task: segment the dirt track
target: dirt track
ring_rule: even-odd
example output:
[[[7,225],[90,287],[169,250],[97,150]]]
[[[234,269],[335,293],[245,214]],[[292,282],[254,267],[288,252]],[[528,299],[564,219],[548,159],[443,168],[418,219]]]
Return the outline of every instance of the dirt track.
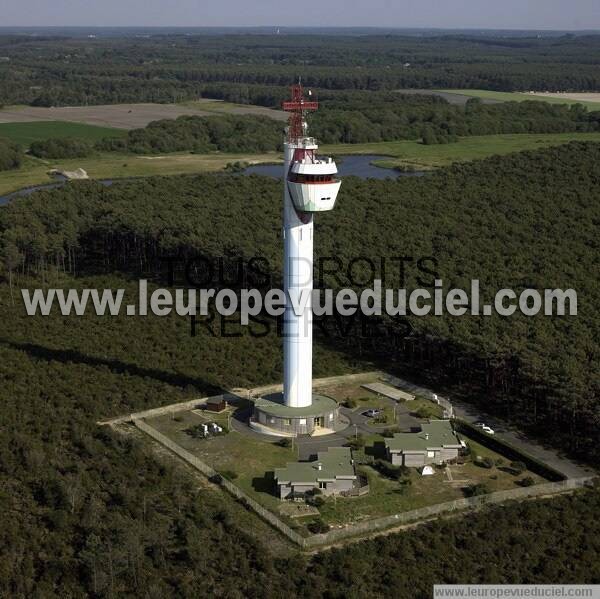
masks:
[[[473,97],[462,94],[441,91],[426,89],[396,89],[395,92],[406,95],[431,95],[440,97],[447,101],[449,104],[463,106]],[[495,104],[501,101],[488,98],[481,99],[483,104]]]

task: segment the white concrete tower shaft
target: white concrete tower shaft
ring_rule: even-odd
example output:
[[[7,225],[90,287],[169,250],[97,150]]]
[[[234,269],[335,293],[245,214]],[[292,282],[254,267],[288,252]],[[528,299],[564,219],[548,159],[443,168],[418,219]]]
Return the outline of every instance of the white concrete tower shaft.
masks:
[[[285,310],[283,331],[284,339],[283,349],[284,363],[284,404],[291,407],[304,407],[312,405],[312,345],[313,337],[311,296],[313,288],[313,214],[308,212],[296,212],[287,181],[289,170],[297,149],[305,148],[301,139],[298,144],[290,141],[284,143],[284,190],[283,213],[284,263],[284,290],[287,299],[294,295],[300,301],[303,296],[309,299],[301,314],[296,314],[288,299]]]
[[[305,99],[302,86],[298,84],[291,87],[291,100],[283,102],[282,108],[291,113],[284,143],[284,184],[283,227],[284,249],[284,289],[286,296],[286,308],[284,314],[284,347],[284,405],[291,407],[309,407],[312,403],[312,353],[313,331],[312,325],[313,257],[313,213],[333,210],[341,182],[336,176],[337,168],[333,159],[317,156],[318,146],[315,139],[309,136],[305,112],[318,109],[318,102]],[[294,305],[290,299],[296,300]]]

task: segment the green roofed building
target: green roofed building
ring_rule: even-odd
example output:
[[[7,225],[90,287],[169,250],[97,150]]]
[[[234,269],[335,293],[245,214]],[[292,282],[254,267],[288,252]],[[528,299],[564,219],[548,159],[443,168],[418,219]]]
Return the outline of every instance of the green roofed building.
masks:
[[[302,462],[288,463],[285,468],[276,468],[274,474],[277,487],[277,493],[280,499],[288,499],[302,497],[317,488],[325,495],[330,495],[349,492],[358,484],[358,478],[356,474],[350,448],[342,447],[334,447],[317,454],[317,460],[312,462]]]
[[[460,441],[453,429],[449,420],[432,420],[423,424],[420,432],[406,433],[396,433],[392,438],[386,439],[385,443],[389,461],[394,465],[402,465],[410,467],[420,467],[428,464],[448,462],[457,458],[461,445]]]

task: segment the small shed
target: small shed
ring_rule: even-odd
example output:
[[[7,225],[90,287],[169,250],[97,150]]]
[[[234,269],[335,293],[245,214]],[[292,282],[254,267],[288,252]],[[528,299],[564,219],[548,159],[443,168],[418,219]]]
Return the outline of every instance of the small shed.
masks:
[[[427,465],[423,467],[422,472],[421,471],[422,476],[429,476],[434,475],[434,470],[432,466]]]
[[[223,396],[216,396],[208,398],[205,404],[205,409],[214,412],[221,412],[227,408],[227,403]]]
[[[398,402],[403,401],[411,401],[415,399],[414,395],[405,392],[395,387],[379,382],[374,383],[364,384],[360,386],[376,394],[389,398]]]

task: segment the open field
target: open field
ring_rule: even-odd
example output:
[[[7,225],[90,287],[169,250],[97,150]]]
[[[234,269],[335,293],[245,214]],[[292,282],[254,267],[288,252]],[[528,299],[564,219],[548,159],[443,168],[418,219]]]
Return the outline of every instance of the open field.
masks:
[[[537,93],[511,92],[503,92],[487,90],[469,89],[443,89],[445,90],[433,90],[442,94],[448,100],[450,95],[456,95],[459,97],[478,97],[485,101],[506,102],[513,101],[520,102],[530,100],[536,100],[545,101],[550,103],[571,105],[579,103],[585,106],[590,110],[600,110],[600,93],[547,93],[541,92]]]
[[[239,104],[219,100],[201,99],[200,100],[181,103],[181,106],[185,106],[198,109],[207,112],[223,114],[245,115],[264,116],[284,122],[288,120],[289,114],[283,111],[255,105]]]
[[[389,155],[393,159],[377,161],[373,164],[387,168],[406,167],[425,170],[446,166],[452,163],[486,158],[492,155],[500,155],[518,151],[538,149],[575,141],[600,141],[600,133],[562,133],[558,134],[514,134],[462,137],[457,143],[440,145],[425,145],[415,141],[380,142],[375,143],[326,145],[321,148],[322,152],[335,155],[354,154],[372,154]]]
[[[82,123],[92,125],[122,129],[131,129],[145,127],[149,122],[164,119],[174,119],[182,115],[209,116],[216,114],[247,114],[267,116],[279,120],[285,120],[286,116],[284,112],[251,105],[240,105],[208,99],[200,99],[182,104],[160,104],[144,103],[65,107],[8,106],[0,110],[0,123],[11,123],[53,121],[62,121]]]
[[[534,92],[530,94],[536,97],[549,99],[551,101],[556,99],[561,100],[566,100],[575,102],[596,104],[600,108],[600,92],[555,92],[557,93],[549,92]]]
[[[229,163],[239,161],[251,163],[276,162],[280,160],[280,156],[276,153],[253,155],[231,154],[221,154],[217,153],[201,155],[186,153],[177,153],[160,156],[143,156],[128,154],[108,153],[90,157],[75,159],[44,160],[28,157],[21,169],[0,172],[0,196],[28,187],[50,183],[53,181],[48,171],[55,168],[59,170],[74,170],[81,167],[87,171],[90,178],[97,179],[113,179],[162,175],[173,175],[220,171]]]
[[[0,196],[23,188],[52,182],[47,172],[51,168],[62,170],[74,170],[80,167],[85,169],[91,178],[112,179],[161,175],[193,174],[199,172],[212,172],[221,170],[229,163],[240,161],[251,163],[281,163],[281,155],[275,152],[256,155],[250,154],[201,154],[177,153],[155,156],[107,153],[86,158],[50,161],[28,158],[20,170],[0,172]],[[442,145],[424,145],[416,141],[381,142],[362,144],[342,144],[322,146],[321,151],[335,155],[364,154],[389,155],[391,159],[375,161],[376,165],[389,168],[404,167],[419,170],[429,170],[458,162],[481,159],[494,155],[541,148],[576,141],[600,141],[600,133],[566,133],[562,134],[520,134],[484,136],[460,138],[457,143]]]
[[[27,122],[0,123],[0,137],[8,138],[26,148],[33,142],[53,138],[66,138],[71,137],[95,141],[108,137],[119,137],[125,134],[124,130],[120,129],[63,121],[31,121]]]
[[[20,106],[6,107],[0,111],[0,123],[34,122],[47,121],[66,121],[122,129],[131,129],[145,127],[149,122],[162,119],[173,119],[183,115],[192,115],[207,116],[212,113],[195,108],[172,104],[117,104],[111,105],[64,107],[42,107]]]
[[[410,88],[406,89],[398,89],[394,91],[400,94],[407,95],[431,95],[440,97],[447,101],[448,103],[453,105],[464,106],[466,103],[472,96],[459,93],[459,91],[446,91],[427,89],[419,89]],[[488,104],[493,104],[501,102],[500,100],[489,98],[482,98],[483,103]]]

